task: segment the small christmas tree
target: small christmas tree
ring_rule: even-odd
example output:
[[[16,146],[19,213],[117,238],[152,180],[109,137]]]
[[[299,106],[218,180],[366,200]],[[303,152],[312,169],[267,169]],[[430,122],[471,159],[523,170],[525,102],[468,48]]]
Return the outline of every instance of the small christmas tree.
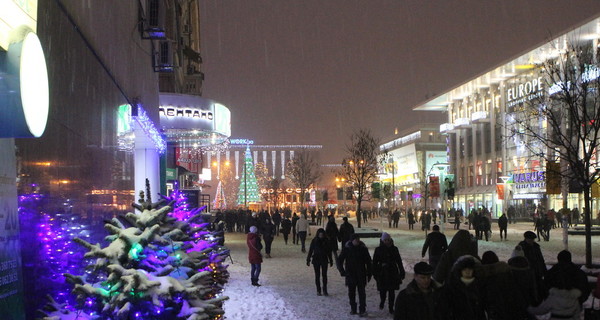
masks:
[[[105,248],[75,237],[74,241],[88,249],[84,257],[92,260],[87,267],[93,270],[93,278],[88,275],[77,276],[67,273],[63,276],[74,286],[73,292],[77,298],[78,303],[76,311],[65,309],[63,305],[52,300],[45,310],[45,319],[148,319],[154,320],[173,319],[182,320],[223,319],[222,301],[228,298],[219,295],[229,276],[222,263],[229,251],[218,245],[218,240],[209,229],[209,224],[200,209],[189,208],[186,197],[177,191],[169,198],[164,197],[159,203],[152,203],[149,197],[145,199],[142,192],[139,204],[133,205],[142,212],[131,212],[119,219],[114,218],[104,226],[112,234],[106,238],[110,243]],[[166,200],[170,203],[165,206],[159,205]],[[151,194],[148,186],[146,194]]]
[[[249,147],[246,148],[245,157],[244,170],[243,170],[239,189],[238,198],[238,205],[246,205],[251,202],[260,202],[260,197],[259,190],[257,180],[255,174],[253,161]]]
[[[213,208],[216,209],[222,210],[226,209],[226,200],[223,187],[222,186],[222,182],[219,180],[217,187],[215,198],[213,204]]]

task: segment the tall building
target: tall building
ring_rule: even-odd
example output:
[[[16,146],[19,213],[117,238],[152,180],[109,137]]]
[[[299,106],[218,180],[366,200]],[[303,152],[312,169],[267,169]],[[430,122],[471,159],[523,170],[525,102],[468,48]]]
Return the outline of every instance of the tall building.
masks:
[[[557,210],[562,208],[562,196],[547,193],[547,164],[542,152],[535,152],[527,145],[540,144],[536,139],[522,135],[510,135],[510,127],[517,125],[516,118],[522,116],[519,112],[525,105],[537,103],[541,108],[556,91],[552,79],[542,72],[542,63],[561,58],[570,44],[598,47],[600,19],[594,19],[504,64],[486,71],[481,75],[413,109],[417,110],[446,112],[449,120],[440,126],[440,132],[448,136],[450,171],[456,176],[456,189],[455,206],[463,208],[467,212],[474,208],[487,207],[496,217],[513,205],[519,217],[531,217],[537,207]],[[583,208],[583,196],[577,193],[570,193],[567,200],[569,207]],[[549,128],[542,117],[532,118],[532,128],[536,127],[543,136]],[[586,76],[589,81],[596,81],[599,73],[593,72]],[[597,199],[593,203],[595,209]]]

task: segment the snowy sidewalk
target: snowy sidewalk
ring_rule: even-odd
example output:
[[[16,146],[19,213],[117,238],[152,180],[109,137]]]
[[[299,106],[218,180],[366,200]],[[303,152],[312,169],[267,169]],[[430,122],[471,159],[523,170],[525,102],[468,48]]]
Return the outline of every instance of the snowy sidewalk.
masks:
[[[306,267],[306,254],[301,252],[299,245],[293,245],[290,238],[288,245],[284,244],[282,236],[276,237],[272,247],[272,258],[263,261],[260,279],[261,287],[253,287],[250,282],[250,268],[245,240],[247,235],[239,233],[225,233],[225,244],[231,251],[233,263],[227,258],[228,268],[231,276],[223,294],[231,298],[224,303],[226,320],[251,320],[284,319],[288,320],[359,319],[358,316],[351,315],[344,279],[334,267],[328,270],[328,289],[330,296],[317,296],[312,265]],[[413,279],[412,266],[421,260],[421,250],[425,237],[424,231],[416,230],[407,230],[407,225],[401,224],[399,229],[389,229],[385,224],[383,230],[391,234],[401,254],[407,275],[401,286],[401,290]],[[516,225],[509,225],[508,236],[510,241],[499,241],[497,231],[497,224],[493,226],[494,234],[489,242],[479,240],[479,255],[488,250],[494,250],[502,261],[507,261],[515,245],[522,240],[523,232],[532,228],[530,223],[520,223]],[[387,310],[388,305],[382,310],[378,310],[379,298],[374,279],[367,286],[367,310],[369,319],[393,319]],[[558,252],[562,250],[561,232],[555,229],[549,242],[539,242],[547,263],[554,263]],[[584,240],[582,236],[569,236],[569,245],[575,263],[582,263],[584,259]],[[371,238],[363,239],[371,255],[379,244],[379,239]],[[456,231],[448,224],[445,231],[449,242]],[[306,241],[307,249],[318,227],[311,226],[312,234]],[[380,228],[381,224],[379,220],[367,223],[368,227]],[[593,247],[598,248],[600,237],[593,237]],[[356,221],[350,221],[356,228]],[[421,226],[415,224],[415,229]],[[594,251],[594,257],[599,255]]]

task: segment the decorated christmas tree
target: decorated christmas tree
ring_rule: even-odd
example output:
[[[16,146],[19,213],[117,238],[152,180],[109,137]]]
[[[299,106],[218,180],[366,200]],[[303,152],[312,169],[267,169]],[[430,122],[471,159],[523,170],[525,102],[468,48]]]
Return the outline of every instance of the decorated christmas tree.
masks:
[[[79,237],[73,240],[88,250],[84,256],[91,272],[82,275],[64,274],[68,282],[72,284],[77,303],[75,309],[52,299],[43,312],[46,319],[174,319],[178,320],[223,319],[222,301],[228,298],[221,296],[223,286],[229,277],[223,262],[229,251],[217,243],[219,239],[211,231],[207,216],[198,209],[190,208],[185,197],[177,191],[153,204],[141,191],[139,204],[133,204],[139,212],[131,212],[119,218],[114,218],[104,226],[112,234],[105,238],[110,243],[104,247],[99,244],[92,244]],[[146,194],[151,194],[148,185]]]
[[[222,210],[226,209],[226,200],[223,187],[222,188],[222,183],[223,182],[219,181],[217,187],[215,198],[213,204],[213,208],[215,209]]]
[[[244,168],[241,179],[238,196],[238,205],[246,205],[251,202],[260,202],[260,197],[258,185],[254,169],[253,161],[249,147],[247,147],[245,154]]]

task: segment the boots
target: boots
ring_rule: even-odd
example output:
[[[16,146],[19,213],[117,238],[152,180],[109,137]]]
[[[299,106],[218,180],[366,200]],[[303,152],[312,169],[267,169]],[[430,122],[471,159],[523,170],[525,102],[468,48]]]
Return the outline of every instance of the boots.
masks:
[[[253,286],[262,286],[258,283],[258,279],[254,278],[252,278],[251,281]]]

